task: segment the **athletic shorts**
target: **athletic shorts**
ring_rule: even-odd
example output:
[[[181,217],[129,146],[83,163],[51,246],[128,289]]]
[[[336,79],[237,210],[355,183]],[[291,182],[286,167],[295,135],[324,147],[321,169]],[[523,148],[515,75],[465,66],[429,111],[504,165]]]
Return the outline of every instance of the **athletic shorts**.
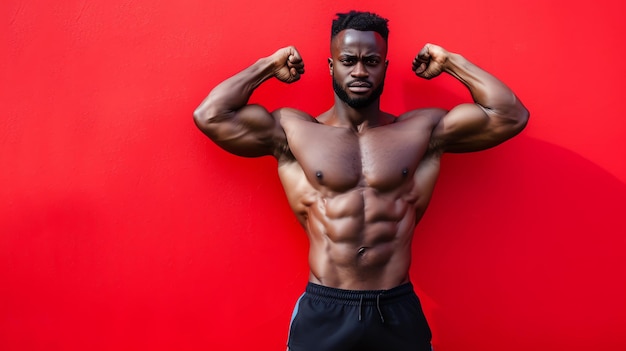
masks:
[[[291,321],[287,346],[290,351],[406,351],[431,351],[431,332],[424,315],[418,298],[414,292],[412,284],[408,283],[389,290],[349,290],[337,289],[309,283],[304,294],[297,301]]]

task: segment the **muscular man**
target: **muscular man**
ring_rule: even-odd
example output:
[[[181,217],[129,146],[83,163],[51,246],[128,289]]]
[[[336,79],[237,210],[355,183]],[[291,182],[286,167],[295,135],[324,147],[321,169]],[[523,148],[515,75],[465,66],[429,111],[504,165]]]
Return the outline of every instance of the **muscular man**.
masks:
[[[288,348],[293,351],[308,350],[430,350],[431,333],[409,279],[412,235],[429,202],[439,171],[443,152],[468,152],[490,148],[518,134],[526,125],[529,113],[516,96],[505,84],[459,55],[432,44],[426,44],[413,60],[412,69],[417,76],[430,80],[444,72],[456,78],[469,89],[474,102],[462,104],[448,111],[436,108],[409,111],[397,117],[380,110],[379,103],[387,67],[387,20],[371,13],[353,12],[339,15],[332,23],[331,52],[328,64],[335,94],[335,104],[327,111],[316,117],[295,109],[284,108],[269,112],[261,106],[248,104],[249,97],[260,84],[273,77],[288,84],[299,80],[304,71],[303,59],[294,47],[283,48],[216,86],[193,114],[197,126],[220,147],[234,154],[249,157],[272,155],[278,160],[278,172],[290,205],[310,240],[309,262],[310,268],[309,282],[294,311],[289,333]]]

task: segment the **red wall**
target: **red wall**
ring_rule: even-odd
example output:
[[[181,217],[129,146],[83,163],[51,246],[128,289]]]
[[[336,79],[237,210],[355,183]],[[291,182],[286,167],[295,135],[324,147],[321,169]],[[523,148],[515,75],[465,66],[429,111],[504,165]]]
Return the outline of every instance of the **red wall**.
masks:
[[[532,112],[529,126],[517,139],[483,153],[446,156],[433,202],[415,236],[412,276],[433,330],[436,350],[626,350],[626,108],[624,102],[626,6],[622,0],[601,0],[592,2],[502,1],[395,2],[391,1],[167,1],[43,1],[3,0],[0,6],[2,23],[0,65],[0,350],[283,350],[292,306],[307,282],[306,239],[287,206],[272,159],[241,159],[219,150],[195,128],[190,114],[213,86],[250,63],[284,45],[295,44],[305,59],[307,72],[301,81],[289,86],[270,81],[252,98],[270,108],[287,105],[320,114],[333,102],[326,64],[330,21],[334,13],[352,8],[374,10],[391,19],[390,64],[382,108],[395,113],[422,106],[450,107],[470,98],[462,86],[447,76],[424,82],[410,73],[410,61],[426,41],[459,52],[500,77],[514,89]]]

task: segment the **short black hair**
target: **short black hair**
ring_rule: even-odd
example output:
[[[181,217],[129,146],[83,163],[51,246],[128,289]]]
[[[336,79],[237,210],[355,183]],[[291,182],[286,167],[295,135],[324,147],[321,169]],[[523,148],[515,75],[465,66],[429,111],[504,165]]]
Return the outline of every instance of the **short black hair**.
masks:
[[[331,40],[340,32],[346,29],[353,29],[361,31],[373,31],[379,33],[387,43],[389,33],[388,24],[388,19],[382,17],[374,13],[368,12],[363,12],[353,10],[347,13],[336,13],[337,18],[332,21]]]

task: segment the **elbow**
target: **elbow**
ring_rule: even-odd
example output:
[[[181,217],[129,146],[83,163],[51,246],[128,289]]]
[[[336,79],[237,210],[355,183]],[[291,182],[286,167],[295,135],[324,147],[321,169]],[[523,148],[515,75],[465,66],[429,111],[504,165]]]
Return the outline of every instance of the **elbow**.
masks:
[[[193,121],[196,126],[202,133],[211,138],[213,135],[213,130],[215,126],[214,122],[216,117],[210,110],[202,106],[200,106],[194,110],[193,115]]]
[[[506,118],[508,126],[513,130],[511,130],[515,135],[519,133],[526,128],[530,116],[530,112],[518,98],[515,94],[511,94],[512,100],[505,109],[503,115],[507,116]]]
[[[209,105],[205,104],[202,104],[195,109],[193,113],[193,119],[196,126],[204,132],[206,133],[207,129],[218,119],[219,119],[219,115],[216,110]]]
[[[209,124],[211,120],[215,118],[218,113],[217,106],[215,99],[212,91],[201,103],[193,112],[193,118],[196,125],[200,128]]]
[[[502,141],[506,140],[515,136],[521,133],[527,126],[530,114],[528,110],[524,107],[520,105],[520,106],[514,109],[507,112],[502,118],[499,125],[503,129],[500,129],[503,137]]]
[[[515,103],[510,106],[508,110],[505,114],[507,123],[513,135],[516,135],[526,128],[529,120],[530,114],[529,110],[516,98]]]
[[[203,126],[201,125],[206,125],[210,120],[211,119],[210,115],[207,110],[202,106],[200,106],[194,110],[193,115],[193,119],[195,124],[199,127]]]
[[[516,126],[517,124],[518,133],[522,131],[527,125],[529,120],[530,114],[529,110],[525,107],[521,104],[518,112],[517,115],[517,121]]]
[[[196,126],[200,131],[214,141],[219,138],[220,131],[224,129],[224,122],[232,117],[232,113],[222,111],[216,108],[213,105],[203,104],[194,110],[193,115],[193,120]]]
[[[204,124],[205,115],[202,110],[199,107],[195,109],[193,113],[193,120],[196,126],[199,128]]]

